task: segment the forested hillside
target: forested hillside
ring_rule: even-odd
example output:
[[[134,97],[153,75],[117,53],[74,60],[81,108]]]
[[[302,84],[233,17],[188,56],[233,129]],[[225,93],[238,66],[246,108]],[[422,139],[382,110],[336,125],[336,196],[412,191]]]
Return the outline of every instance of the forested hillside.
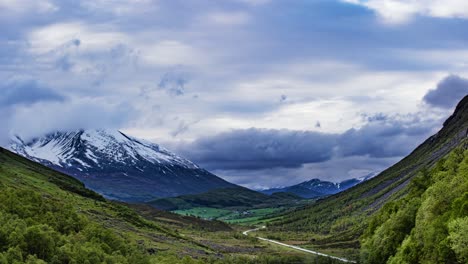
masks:
[[[84,188],[83,184],[72,178],[51,171],[41,166],[37,166],[0,148],[0,224],[0,263],[98,263],[102,262],[111,263],[149,263],[149,259],[142,248],[128,238],[92,220],[80,211],[93,207],[99,210],[112,210],[124,217],[133,217],[130,213],[126,216],[125,208],[113,207],[105,203],[103,198],[95,193]],[[74,201],[81,209],[77,210]],[[156,225],[152,228],[158,229]],[[138,217],[133,220],[138,221]]]
[[[439,161],[434,168],[421,170],[408,186],[407,195],[402,198],[388,203],[372,218],[368,227],[362,238],[362,244],[361,259],[363,263],[387,263],[395,264],[408,263],[468,263],[468,151],[465,146],[453,150],[448,157]]]

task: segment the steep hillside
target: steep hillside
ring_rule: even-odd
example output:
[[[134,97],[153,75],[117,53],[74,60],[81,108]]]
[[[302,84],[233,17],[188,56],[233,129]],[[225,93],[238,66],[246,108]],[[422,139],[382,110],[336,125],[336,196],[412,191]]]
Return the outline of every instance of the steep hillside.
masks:
[[[373,263],[377,264],[384,263],[396,264],[405,263],[468,263],[468,143],[466,140],[464,145],[454,150],[445,158],[440,160],[435,167],[429,170],[422,169],[408,186],[407,193],[403,198],[386,203],[370,221],[369,225],[361,239],[362,244],[361,259],[363,263]]]
[[[205,192],[210,190],[235,186],[199,167],[193,163],[172,153],[153,143],[131,137],[118,131],[92,130],[81,130],[70,132],[55,132],[42,137],[27,141],[17,137],[9,144],[9,149],[27,158],[41,163],[49,167],[75,177],[84,183],[89,188],[103,195],[107,198],[133,202],[143,202],[157,198]]]
[[[444,123],[443,127],[439,132],[428,139],[405,158],[379,175],[344,192],[328,197],[302,209],[282,216],[280,220],[275,221],[269,225],[269,231],[282,239],[300,240],[309,245],[316,248],[329,248],[348,249],[346,254],[353,255],[357,258],[357,250],[360,246],[359,239],[369,224],[370,215],[374,215],[388,202],[403,199],[410,192],[408,185],[421,169],[432,167],[445,156],[457,147],[462,146],[468,132],[468,97],[465,97],[458,105],[453,115]]]

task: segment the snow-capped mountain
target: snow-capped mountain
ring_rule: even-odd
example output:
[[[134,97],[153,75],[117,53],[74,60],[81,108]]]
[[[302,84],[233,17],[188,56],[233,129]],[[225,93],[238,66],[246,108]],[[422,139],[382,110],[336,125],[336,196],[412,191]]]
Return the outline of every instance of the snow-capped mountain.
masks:
[[[180,157],[153,143],[128,136],[119,131],[97,130],[79,130],[71,132],[56,132],[28,141],[15,137],[11,142],[8,148],[12,151],[34,161],[39,162],[54,169],[75,177],[85,183],[87,187],[100,193],[109,198],[127,201],[147,201],[157,198],[199,193],[219,188],[230,187],[234,185],[212,174],[186,159]]]
[[[304,198],[316,198],[334,194],[341,192],[375,176],[375,174],[370,174],[363,177],[350,179],[337,183],[327,181],[323,181],[319,179],[314,179],[300,183],[296,185],[280,188],[274,188],[260,191],[266,194],[271,194],[281,192],[285,192],[292,193]]]

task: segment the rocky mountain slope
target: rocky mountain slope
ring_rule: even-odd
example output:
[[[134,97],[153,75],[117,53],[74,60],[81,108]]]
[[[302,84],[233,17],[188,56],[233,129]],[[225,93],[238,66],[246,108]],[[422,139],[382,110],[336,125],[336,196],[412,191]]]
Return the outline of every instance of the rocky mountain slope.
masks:
[[[200,193],[215,189],[236,186],[199,167],[195,164],[170,152],[156,144],[131,137],[119,131],[95,130],[80,130],[69,132],[57,132],[27,141],[15,136],[8,149],[29,159],[43,164],[49,167],[75,177],[84,183],[89,188],[103,195],[107,198],[133,202],[141,202],[163,197],[168,197],[186,194]]]

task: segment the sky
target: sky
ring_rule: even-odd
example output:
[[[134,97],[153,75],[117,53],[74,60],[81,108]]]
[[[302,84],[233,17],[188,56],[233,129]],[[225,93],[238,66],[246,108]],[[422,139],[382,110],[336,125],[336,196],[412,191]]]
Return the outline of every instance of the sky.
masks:
[[[398,161],[440,128],[459,100],[468,93],[468,2],[464,0],[129,0],[90,0],[72,1],[0,0],[0,136],[0,143],[5,144],[14,133],[29,138],[57,130],[92,129],[118,129],[128,134],[156,142],[230,181],[251,188],[265,188],[291,185],[314,178],[337,182],[378,172]]]

